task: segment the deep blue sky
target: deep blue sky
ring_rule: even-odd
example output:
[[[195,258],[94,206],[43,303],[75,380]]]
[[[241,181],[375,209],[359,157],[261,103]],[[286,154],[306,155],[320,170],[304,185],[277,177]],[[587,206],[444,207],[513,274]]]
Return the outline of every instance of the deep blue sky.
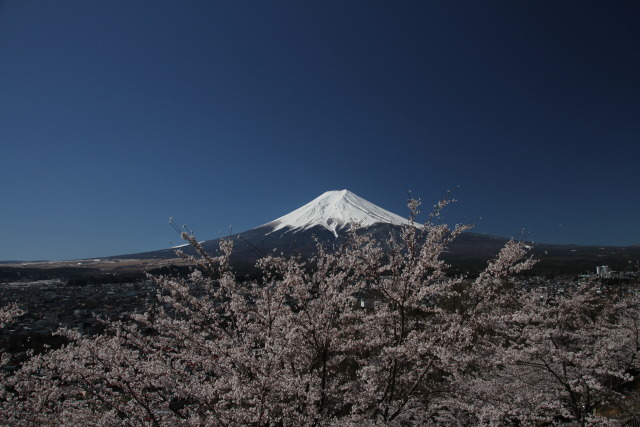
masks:
[[[445,219],[476,221],[476,231],[509,237],[526,228],[530,240],[551,243],[628,245],[640,243],[638,166],[640,149],[640,3],[633,1],[349,1],[286,1],[0,0],[0,260],[64,259],[103,256],[165,248],[180,241],[167,223],[170,216],[191,226],[202,240],[252,228],[295,209],[327,190],[346,188],[389,210],[404,215],[407,189],[430,205],[457,185],[458,202]]]

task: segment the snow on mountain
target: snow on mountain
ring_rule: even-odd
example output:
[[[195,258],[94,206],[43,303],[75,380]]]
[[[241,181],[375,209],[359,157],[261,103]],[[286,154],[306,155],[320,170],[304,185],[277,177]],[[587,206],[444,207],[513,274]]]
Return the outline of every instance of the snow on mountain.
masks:
[[[371,203],[347,190],[326,192],[305,205],[280,218],[263,225],[273,227],[272,232],[289,227],[294,230],[304,230],[316,226],[321,226],[329,230],[337,237],[340,228],[357,223],[361,227],[366,227],[378,223],[388,223],[398,225],[408,224],[408,220]]]

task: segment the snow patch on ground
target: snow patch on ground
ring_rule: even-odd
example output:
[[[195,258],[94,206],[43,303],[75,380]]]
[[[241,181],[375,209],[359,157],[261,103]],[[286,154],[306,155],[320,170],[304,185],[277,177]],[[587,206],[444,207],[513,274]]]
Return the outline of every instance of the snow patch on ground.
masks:
[[[172,246],[171,249],[176,249],[186,247],[192,245],[189,243],[183,243],[185,244],[175,245],[177,246]],[[197,243],[201,244],[205,242],[206,241],[200,241]]]

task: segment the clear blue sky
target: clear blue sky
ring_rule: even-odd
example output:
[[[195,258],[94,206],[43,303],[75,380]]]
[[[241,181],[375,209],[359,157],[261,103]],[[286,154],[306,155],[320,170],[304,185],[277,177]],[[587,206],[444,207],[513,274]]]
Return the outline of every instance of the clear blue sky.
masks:
[[[318,1],[0,0],[0,260],[66,259],[103,256],[166,248],[179,240],[167,223],[170,216],[191,226],[202,240],[253,228],[295,209],[327,190],[345,188],[389,210],[404,215],[407,189],[430,205],[457,185],[458,202],[445,219],[477,222],[476,231],[509,237],[524,228],[535,242],[626,245],[640,244],[638,169],[640,143],[640,2],[624,1]]]

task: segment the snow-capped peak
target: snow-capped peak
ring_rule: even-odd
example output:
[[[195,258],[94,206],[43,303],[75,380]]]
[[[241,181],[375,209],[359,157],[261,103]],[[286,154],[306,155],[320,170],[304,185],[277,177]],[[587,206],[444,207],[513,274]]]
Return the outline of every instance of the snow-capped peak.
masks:
[[[388,223],[397,225],[408,224],[408,220],[375,205],[347,190],[326,192],[305,205],[265,225],[273,227],[272,232],[288,227],[297,230],[302,230],[317,226],[321,226],[329,230],[337,237],[337,230],[349,224],[357,223],[361,228],[378,223]]]

